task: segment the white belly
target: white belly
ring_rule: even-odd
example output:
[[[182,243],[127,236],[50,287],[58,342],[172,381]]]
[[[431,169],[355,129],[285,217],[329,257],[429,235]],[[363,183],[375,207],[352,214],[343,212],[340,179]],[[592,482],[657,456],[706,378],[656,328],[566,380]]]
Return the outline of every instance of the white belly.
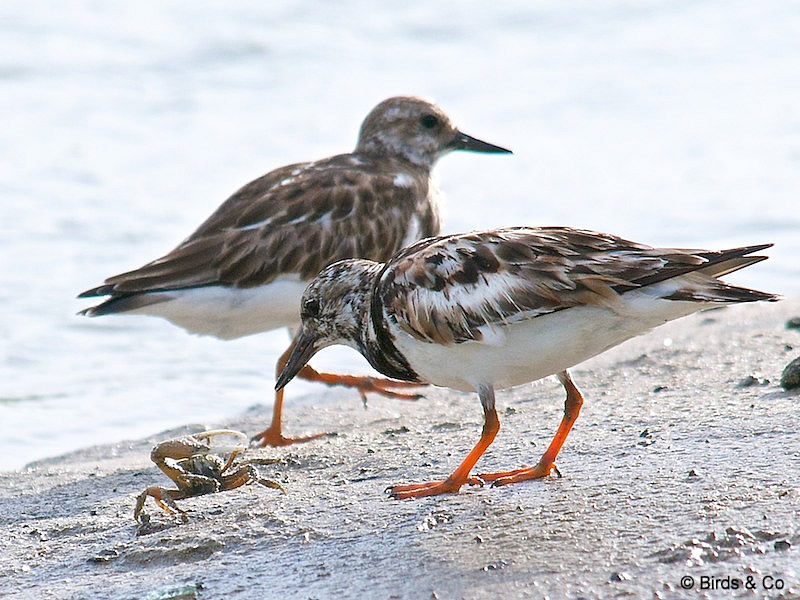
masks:
[[[631,338],[666,322],[692,313],[706,306],[699,303],[662,300],[636,292],[625,293],[625,310],[616,312],[608,308],[593,306],[575,307],[495,329],[481,341],[475,341],[447,346],[422,342],[399,330],[395,331],[395,343],[415,371],[427,382],[464,391],[472,391],[482,384],[489,384],[499,389],[515,386],[561,372]]]
[[[166,300],[120,314],[136,314],[162,317],[191,333],[212,336],[223,339],[233,339],[284,327],[293,327],[299,324],[300,299],[307,283],[295,276],[279,278],[267,285],[246,289],[213,286],[157,293],[159,297],[166,297]]]

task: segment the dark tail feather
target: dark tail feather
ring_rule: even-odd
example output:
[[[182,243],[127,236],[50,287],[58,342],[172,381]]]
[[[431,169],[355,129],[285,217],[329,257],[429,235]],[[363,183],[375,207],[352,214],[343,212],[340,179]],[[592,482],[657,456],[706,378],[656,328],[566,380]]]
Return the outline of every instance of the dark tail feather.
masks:
[[[658,270],[651,274],[634,280],[635,286],[621,287],[622,291],[636,287],[642,287],[693,272],[700,272],[715,277],[737,270],[766,258],[766,257],[745,256],[770,247],[774,244],[762,244],[719,251],[692,250],[682,249],[676,251],[682,253],[689,253],[704,258],[707,262],[699,265],[678,263]],[[615,289],[620,289],[618,285]]]
[[[685,287],[674,292],[664,298],[669,300],[718,303],[722,304],[764,301],[777,301],[781,298],[775,294],[728,284],[718,278],[765,260],[768,256],[756,255],[751,254],[769,248],[773,244],[762,244],[753,246],[737,248],[715,252],[697,252],[709,261],[706,265],[692,272],[709,277],[699,285],[689,284]]]
[[[721,277],[757,263],[769,258],[766,256],[759,255],[755,256],[741,256],[732,258],[715,263],[700,269],[696,272],[702,273],[717,278]]]
[[[97,305],[80,311],[76,314],[84,316],[94,317],[117,313],[127,312],[169,300],[169,295],[162,293],[152,293],[148,294],[138,294],[113,297]],[[87,297],[82,294],[80,297]]]
[[[699,288],[685,288],[677,290],[663,299],[669,300],[699,302],[708,302],[724,304],[731,303],[740,303],[762,301],[768,301],[773,302],[781,299],[778,295],[747,288],[730,285],[721,281],[712,281]]]
[[[87,290],[79,294],[76,298],[83,298],[105,296],[109,295],[113,292],[114,286],[112,285],[105,284],[100,286]],[[84,310],[79,314],[83,314]]]

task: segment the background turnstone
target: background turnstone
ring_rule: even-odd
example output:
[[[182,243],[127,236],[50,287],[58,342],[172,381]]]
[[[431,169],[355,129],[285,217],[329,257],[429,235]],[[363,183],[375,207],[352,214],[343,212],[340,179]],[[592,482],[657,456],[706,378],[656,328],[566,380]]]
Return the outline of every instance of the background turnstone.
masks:
[[[510,151],[461,133],[439,106],[415,97],[392,97],[378,104],[362,123],[355,152],[312,162],[286,165],[250,182],[227,199],[199,228],[171,252],[135,270],[111,277],[101,285],[84,292],[79,297],[111,296],[107,300],[80,313],[91,317],[118,313],[160,316],[192,333],[231,339],[279,328],[297,326],[299,299],[307,284],[323,267],[337,260],[358,257],[384,262],[405,245],[440,232],[439,213],[431,172],[436,160],[453,149],[502,154]],[[318,372],[308,366],[297,374],[305,379],[354,387],[363,395],[368,391],[405,399],[418,397],[392,390],[411,384],[367,377],[345,376]],[[276,395],[271,426],[256,436],[262,445],[282,445],[314,438],[324,434],[295,438],[284,438],[281,428],[282,390]],[[279,373],[294,345],[294,341],[278,361]]]
[[[772,294],[730,285],[717,278],[767,258],[750,255],[772,244],[717,251],[654,248],[602,233],[559,227],[529,228],[520,227],[438,237],[421,241],[404,250],[385,265],[365,260],[346,260],[325,268],[303,294],[301,309],[302,325],[295,347],[275,387],[282,388],[318,350],[336,343],[356,348],[380,372],[396,379],[445,386],[464,391],[478,391],[485,417],[481,439],[456,470],[444,481],[390,487],[390,494],[398,499],[456,492],[467,482],[491,481],[500,485],[546,476],[555,470],[555,460],[584,402],[567,369],[653,327],[708,307],[735,303],[778,299]],[[499,430],[494,391],[556,374],[567,392],[564,417],[551,443],[535,466],[470,478],[470,472]]]

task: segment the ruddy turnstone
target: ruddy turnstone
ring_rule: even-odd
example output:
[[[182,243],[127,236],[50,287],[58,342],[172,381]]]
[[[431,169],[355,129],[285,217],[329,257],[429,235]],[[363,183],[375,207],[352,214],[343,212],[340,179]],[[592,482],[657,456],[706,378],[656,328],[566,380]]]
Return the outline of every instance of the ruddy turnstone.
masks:
[[[480,440],[456,470],[445,481],[389,487],[392,496],[399,499],[456,492],[466,483],[488,481],[502,485],[546,476],[555,470],[555,460],[584,402],[567,369],[653,327],[709,307],[735,303],[778,299],[772,294],[730,285],[717,278],[767,258],[751,254],[772,246],[768,244],[718,251],[655,248],[603,233],[560,227],[529,228],[519,227],[437,237],[420,241],[399,253],[385,265],[366,260],[344,260],[325,268],[304,292],[301,307],[302,326],[294,348],[275,386],[280,390],[318,350],[336,343],[356,348],[380,373],[396,379],[478,392],[485,418]],[[567,393],[563,419],[552,441],[536,466],[470,478],[473,467],[496,436],[500,426],[495,407],[495,390],[530,382],[556,373]]]
[[[137,269],[108,278],[104,284],[79,294],[79,298],[109,296],[103,303],[79,312],[90,317],[120,313],[160,316],[194,334],[233,339],[282,327],[295,328],[299,323],[298,302],[308,282],[325,266],[337,260],[357,257],[385,262],[403,247],[419,239],[439,233],[439,210],[430,172],[438,158],[455,149],[497,154],[511,152],[460,132],[440,107],[417,97],[392,97],[378,104],[362,123],[355,151],[312,162],[292,164],[274,170],[242,187],[222,204],[198,229],[169,253]],[[418,398],[393,389],[413,386],[405,382],[316,372],[308,365],[298,376],[313,381],[357,388],[363,397],[367,391],[400,398]],[[282,445],[312,439],[326,434],[289,438],[282,436],[281,419],[283,393],[276,394],[271,425],[253,438],[263,445]],[[294,341],[278,361],[276,376],[295,345]]]

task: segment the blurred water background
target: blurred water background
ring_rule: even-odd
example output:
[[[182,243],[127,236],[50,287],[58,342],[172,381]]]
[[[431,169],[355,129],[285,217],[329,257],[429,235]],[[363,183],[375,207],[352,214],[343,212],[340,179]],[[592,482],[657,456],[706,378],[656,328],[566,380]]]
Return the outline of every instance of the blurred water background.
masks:
[[[140,436],[188,422],[210,422],[236,415],[255,403],[271,403],[274,362],[289,340],[282,330],[231,342],[191,336],[161,320],[141,317],[86,319],[74,315],[88,304],[74,295],[121,271],[136,267],[172,248],[242,184],[275,167],[351,150],[362,118],[380,99],[397,94],[418,94],[437,100],[465,132],[515,150],[511,157],[453,154],[443,159],[437,170],[447,201],[445,231],[523,224],[573,225],[607,231],[652,244],[706,248],[774,241],[770,260],[731,278],[737,282],[789,295],[800,293],[800,5],[791,1],[506,1],[376,2],[140,1],[67,0],[56,4],[35,0],[0,4],[0,430],[0,469],[15,469],[32,460],[87,445]],[[320,368],[364,372],[366,362],[348,349],[330,349],[314,362]],[[298,381],[288,388],[287,416],[302,408],[302,397],[324,388]],[[343,410],[361,410],[356,393]]]

